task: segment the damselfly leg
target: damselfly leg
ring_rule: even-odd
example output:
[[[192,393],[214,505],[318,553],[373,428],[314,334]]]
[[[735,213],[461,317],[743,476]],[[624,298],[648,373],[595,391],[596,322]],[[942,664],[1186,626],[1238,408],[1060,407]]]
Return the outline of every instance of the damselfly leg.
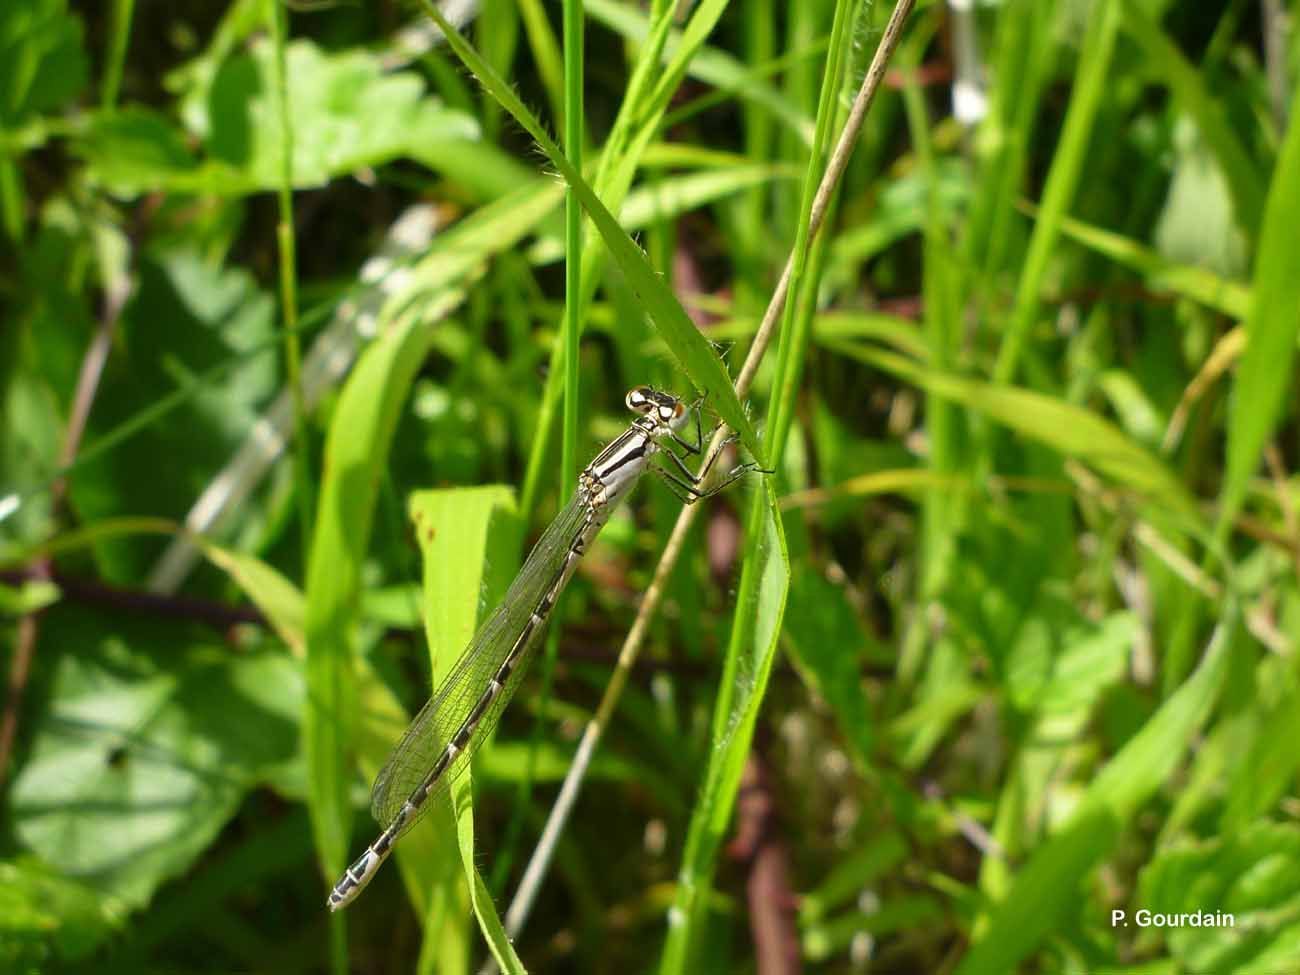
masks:
[[[719,493],[749,472],[763,470],[752,462],[745,462],[736,466],[716,484],[708,487],[704,486],[724,447],[736,441],[739,435],[732,433],[721,444],[718,451],[712,454],[698,472],[692,471],[684,461],[669,449],[660,452],[672,461],[681,476],[658,465],[652,465],[651,470],[662,478],[676,498],[686,504],[691,504]]]
[[[689,409],[693,416],[696,430],[696,442],[692,444],[673,430],[668,429],[668,436],[672,441],[692,455],[698,455],[702,451],[704,440],[702,433],[701,418],[701,413],[708,396],[707,391],[690,404]]]

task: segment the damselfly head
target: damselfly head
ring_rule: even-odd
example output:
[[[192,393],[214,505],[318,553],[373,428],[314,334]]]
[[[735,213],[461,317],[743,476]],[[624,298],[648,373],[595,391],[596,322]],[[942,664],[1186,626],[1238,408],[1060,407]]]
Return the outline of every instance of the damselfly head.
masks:
[[[633,412],[651,417],[675,432],[685,426],[690,410],[681,400],[669,393],[657,391],[648,386],[638,386],[628,392],[625,401],[628,408]]]

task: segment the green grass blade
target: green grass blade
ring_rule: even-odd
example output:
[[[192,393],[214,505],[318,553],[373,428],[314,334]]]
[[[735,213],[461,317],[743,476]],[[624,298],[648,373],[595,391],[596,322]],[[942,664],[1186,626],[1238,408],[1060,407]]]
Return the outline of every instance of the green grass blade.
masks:
[[[564,399],[560,481],[559,490],[563,497],[575,482],[582,462],[577,459],[580,397],[579,382],[579,342],[582,326],[582,261],[582,209],[571,188],[565,200],[565,313],[562,325],[562,340],[564,348]],[[584,131],[583,66],[583,16],[581,0],[563,0],[564,65],[564,151],[568,162],[576,173],[582,171]],[[547,642],[546,671],[548,676],[554,659],[553,642]]]
[[[458,832],[462,842],[461,847],[462,856],[472,874],[470,890],[471,902],[490,950],[500,970],[508,975],[525,975],[526,969],[517,954],[491,899],[491,894],[477,869],[473,866],[472,823],[468,831],[462,827]],[[458,824],[463,824],[466,818],[472,820],[472,815],[467,811],[462,811],[458,817]]]
[[[512,90],[450,24],[434,5],[425,0],[424,9],[445,33],[452,48],[484,86],[537,142],[554,166],[560,171],[596,226],[619,267],[678,362],[697,387],[709,395],[709,405],[739,434],[748,450],[762,463],[761,447],[718,355],[692,322],[666,284],[579,173],[571,165],[543,127]]]
[[[998,382],[1009,382],[1015,375],[1024,341],[1038,314],[1041,292],[1049,259],[1057,241],[1060,220],[1067,214],[1082,172],[1094,121],[1110,80],[1111,62],[1120,20],[1118,0],[1100,0],[1088,16],[1088,31],[1079,52],[1074,88],[1061,137],[1052,161],[1043,194],[1039,216],[1033,231],[1017,288],[1014,308],[1000,347],[993,375]]]
[[[1258,233],[1264,202],[1264,186],[1259,170],[1234,132],[1206,85],[1204,76],[1183,55],[1155,21],[1134,0],[1121,0],[1124,28],[1144,50],[1150,71],[1164,81],[1181,107],[1191,116],[1222,171],[1232,198],[1237,224],[1253,239]]]
[[[1111,478],[1195,522],[1200,518],[1194,501],[1181,481],[1158,459],[1110,423],[1090,411],[1048,395],[1018,387],[998,385],[919,365],[897,354],[874,348],[829,341],[828,346],[907,380],[928,391],[986,415],[1005,426],[1063,454],[1084,461]]]
[[[446,880],[459,878],[457,858],[448,839],[451,833],[450,818],[443,809],[443,819],[449,824],[444,831],[426,827],[411,830],[396,847],[394,857],[409,901],[415,912],[425,923],[425,950],[438,938],[437,953],[444,960],[457,952],[468,956],[468,939],[465,934],[468,906],[462,890]],[[365,779],[372,782],[385,763],[394,745],[401,737],[411,718],[391,690],[364,659],[358,668],[358,696],[360,715],[357,738],[358,763]]]
[[[812,144],[813,122],[778,90],[755,76],[752,69],[725,52],[711,47],[700,47],[688,60],[686,69],[691,76],[722,89],[733,90],[748,102],[766,109],[786,126],[805,144]],[[592,18],[629,39],[640,41],[648,36],[651,28],[645,16],[632,6],[605,0],[586,0],[586,10]],[[668,38],[666,49],[671,56],[681,56],[681,35],[675,31]]]
[[[980,164],[978,183],[972,197],[964,254],[970,263],[983,269],[982,281],[1001,267],[1015,219],[1014,204],[1023,177],[1035,118],[1054,45],[1046,40],[1052,5],[1048,0],[1025,0],[1000,10],[992,66],[998,82],[992,87],[988,113],[980,126],[975,144]]]
[[[284,324],[283,347],[285,371],[293,405],[292,461],[295,480],[295,498],[299,517],[300,539],[304,560],[309,559],[314,485],[311,478],[311,463],[306,425],[306,407],[301,376],[302,370],[298,325],[299,316],[297,264],[293,201],[295,136],[287,74],[288,14],[283,4],[277,0],[270,0],[266,5],[274,52],[271,62],[271,82],[275,90],[275,107],[279,131],[281,162],[276,190],[278,219],[276,231],[281,309],[281,316]]]
[[[476,631],[482,606],[490,607],[509,579],[502,576],[518,563],[520,528],[512,489],[501,486],[419,491],[412,495],[408,506],[423,561],[423,618],[430,659],[432,683],[436,686],[458,659]]]
[[[814,272],[809,274],[812,205],[825,168],[831,144],[847,56],[845,40],[856,24],[858,9],[856,3],[842,1],[836,4],[827,57],[824,67],[812,148],[803,179],[794,245],[792,250],[789,295],[783,310],[771,401],[769,405],[767,440],[775,465],[779,461],[794,414],[794,398],[800,381],[820,273],[825,257],[819,255]],[[819,238],[819,247],[826,247],[827,234]]]
[[[1247,316],[1251,302],[1251,290],[1247,285],[1223,277],[1205,268],[1173,263],[1155,251],[1121,234],[1100,228],[1072,218],[1063,218],[1060,223],[1060,232],[1091,250],[1142,275],[1148,287],[1191,299],[1232,318],[1243,319]]]
[[[519,11],[538,72],[556,118],[560,120],[563,116],[563,63],[559,45],[552,30],[541,0],[519,0]]]
[[[109,44],[101,89],[100,106],[106,110],[112,110],[116,105],[120,88],[129,39],[134,8],[134,0],[113,0]]]
[[[297,657],[305,654],[305,626],[306,604],[302,592],[289,580],[271,565],[253,555],[224,548],[202,538],[195,538],[196,543],[209,561],[222,570],[238,585],[260,610],[276,633]]]
[[[463,942],[448,925],[464,912],[442,910],[449,898],[438,878],[448,873],[450,846],[444,842],[439,850],[439,836],[434,830],[414,830],[397,849],[396,860],[410,899],[418,914],[426,919],[426,945],[434,939],[441,958],[452,957],[458,950],[466,955]],[[199,537],[194,540],[206,557],[229,576],[259,608],[280,637],[298,657],[305,651],[304,625],[306,601],[301,591],[269,564],[249,554],[226,549]],[[360,715],[357,738],[358,761],[366,778],[374,779],[410,719],[390,690],[363,661],[356,675]],[[458,892],[454,888],[450,895],[453,899]]]
[[[628,230],[642,229],[658,221],[668,221],[747,189],[793,178],[795,174],[791,168],[777,165],[748,165],[740,164],[724,168],[712,168],[692,173],[674,174],[652,184],[639,187],[628,193],[620,213],[620,224]],[[559,237],[550,236],[539,239],[529,250],[529,259],[537,263],[544,263],[561,258],[565,250]]]
[[[726,7],[726,0],[705,0],[693,11],[685,39],[664,67],[659,64],[673,21],[673,9],[665,4],[652,8],[652,25],[641,46],[618,113],[601,154],[594,183],[597,194],[610,209],[619,210],[632,183],[636,171],[660,127],[663,115],[690,62]],[[553,351],[535,436],[527,465],[521,504],[527,509],[532,507],[549,441],[563,370],[563,345],[557,344]],[[599,234],[588,234],[582,256],[581,312],[586,313],[601,277],[606,250]]]
[[[729,821],[776,652],[789,588],[789,559],[772,483],[766,480],[752,500],[747,525],[747,545],[724,669],[714,709],[712,728],[714,741],[705,781],[691,820],[660,970],[663,975],[677,975],[697,969],[696,954],[705,929],[706,903],[723,831]],[[785,306],[765,445],[774,465],[779,465],[790,427],[815,305],[814,298],[826,253],[826,234],[813,249],[810,234],[812,202],[822,178],[838,110],[846,56],[861,9],[854,0],[841,0],[836,7],[818,107],[816,130],[801,193],[800,216],[791,260],[790,297]]]
[[[731,638],[715,716],[715,736],[706,777],[693,813],[677,885],[660,972],[669,975],[694,971],[691,953],[700,934],[717,856],[734,807],[734,801],[776,654],[789,584],[789,563],[783,527],[776,509],[773,485],[765,478],[751,510],[749,538],[753,539],[742,573]]]
[[[960,321],[961,295],[957,265],[949,241],[949,220],[942,203],[940,176],[930,135],[931,127],[923,95],[912,74],[904,89],[903,98],[910,132],[926,185],[923,264],[924,327],[928,342],[929,362],[941,369],[950,368],[960,354],[961,334]],[[921,560],[925,568],[921,583],[923,598],[934,599],[942,589],[955,561],[947,554],[964,521],[964,497],[937,489],[926,494],[922,513]],[[932,391],[926,398],[926,433],[930,444],[929,466],[942,479],[956,474],[961,464],[960,447],[964,426],[955,404]],[[909,44],[910,60],[920,56],[920,44]]]
[[[1256,299],[1246,322],[1246,348],[1234,383],[1232,408],[1228,428],[1227,458],[1220,514],[1220,531],[1224,533],[1240,506],[1262,450],[1275,431],[1290,380],[1300,322],[1300,249],[1296,245],[1296,227],[1300,225],[1300,124],[1293,116],[1272,179],[1257,253],[1252,286]]]

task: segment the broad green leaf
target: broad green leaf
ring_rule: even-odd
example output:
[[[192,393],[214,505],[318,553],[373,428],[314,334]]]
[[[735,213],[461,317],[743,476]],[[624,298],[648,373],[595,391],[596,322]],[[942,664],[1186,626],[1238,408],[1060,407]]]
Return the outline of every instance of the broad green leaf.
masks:
[[[254,799],[242,822],[258,822],[258,829],[238,828],[228,831],[209,851],[173,895],[157,897],[148,912],[135,917],[124,941],[111,947],[113,966],[128,971],[149,968],[149,959],[195,930],[211,931],[213,920],[227,905],[265,887],[298,880],[304,876],[303,866],[311,861],[311,835],[305,808],[300,805],[276,810],[273,816],[258,815],[267,808]],[[223,945],[236,960],[233,965],[251,970],[267,960],[264,946],[238,939]]]
[[[90,174],[117,193],[130,196],[161,189],[183,192],[234,195],[274,190],[280,183],[283,155],[272,81],[273,46],[261,39],[223,63],[209,83],[186,96],[204,111],[186,113],[203,138],[203,156],[196,157],[184,146],[184,136],[163,117],[142,107],[95,117],[80,148],[87,160]],[[426,94],[424,82],[413,72],[386,73],[376,55],[357,49],[328,53],[306,39],[290,43],[287,52],[288,99],[294,119],[293,185],[298,188],[321,186],[333,178],[403,157],[439,164],[449,145],[467,147],[480,137],[476,121],[464,114],[441,106]]]
[[[211,261],[187,243],[142,256],[137,265],[138,287],[122,314],[114,352],[105,367],[87,432],[88,448],[144,416],[180,386],[194,383],[167,418],[156,420],[106,453],[87,457],[69,480],[69,496],[83,524],[131,514],[182,513],[192,502],[203,472],[216,471],[244,439],[282,383],[272,354],[249,354],[274,342],[275,312],[273,301],[247,270]],[[128,586],[146,575],[158,552],[153,542],[106,538],[94,547],[101,571],[109,580]],[[230,365],[219,383],[199,380],[214,364]]]
[[[184,133],[162,114],[150,108],[132,105],[116,111],[95,116],[75,148],[86,162],[92,176],[115,192],[130,195],[155,187],[194,192],[206,189],[220,192],[224,185],[235,186],[239,174],[220,165],[204,166],[187,144]]]
[[[631,239],[508,84],[504,82],[428,0],[423,0],[424,9],[443,31],[451,47],[487,89],[533,137],[565,179],[596,226],[619,267],[678,362],[697,387],[709,394],[709,404],[740,435],[747,449],[762,463],[762,452],[753,427],[737,397],[727,372],[715,350],[694,325],[659,274],[651,267],[643,252]]]
[[[238,808],[247,790],[267,772],[293,758],[302,692],[300,671],[288,658],[274,653],[238,656],[219,646],[174,647],[175,635],[162,628],[113,626],[108,637],[102,619],[64,610],[47,614],[43,626],[48,645],[70,647],[55,669],[51,707],[36,722],[31,753],[14,782],[10,800],[18,840],[52,866],[137,908],[145,905],[161,883],[187,872]]]
[[[1278,158],[1265,207],[1251,288],[1256,298],[1246,322],[1246,347],[1235,379],[1228,429],[1227,459],[1221,498],[1219,530],[1225,532],[1239,509],[1261,453],[1275,431],[1290,383],[1300,325],[1300,248],[1295,247],[1295,229],[1300,223],[1300,123],[1293,118]]]
[[[20,561],[23,550],[58,530],[48,493],[35,487],[59,467],[58,447],[62,421],[61,412],[52,400],[44,383],[14,361],[7,377],[0,372],[0,410],[5,416],[5,436],[0,437],[0,528],[0,562]],[[21,329],[10,318],[4,324],[16,338]]]

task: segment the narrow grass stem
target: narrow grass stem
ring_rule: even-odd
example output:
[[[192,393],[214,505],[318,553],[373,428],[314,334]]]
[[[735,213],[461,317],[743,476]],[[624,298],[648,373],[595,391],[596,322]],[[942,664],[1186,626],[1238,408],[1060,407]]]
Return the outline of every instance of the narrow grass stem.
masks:
[[[282,163],[277,197],[279,218],[276,230],[279,260],[279,277],[284,335],[284,353],[286,374],[294,408],[294,467],[303,564],[307,563],[312,527],[312,507],[310,469],[306,431],[306,410],[301,377],[301,346],[297,328],[298,313],[293,204],[293,125],[288,88],[287,58],[288,28],[286,7],[278,0],[269,0],[268,16],[272,31],[275,54],[273,61],[274,81],[282,144]]]

